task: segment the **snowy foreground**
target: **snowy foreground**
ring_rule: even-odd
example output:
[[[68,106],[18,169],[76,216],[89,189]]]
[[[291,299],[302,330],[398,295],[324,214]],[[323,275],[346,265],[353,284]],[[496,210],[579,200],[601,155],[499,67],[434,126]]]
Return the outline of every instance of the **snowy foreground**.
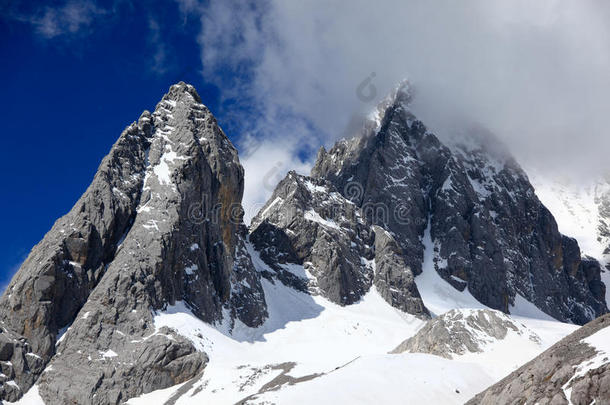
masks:
[[[336,305],[320,297],[312,297],[279,284],[263,281],[271,319],[263,327],[255,329],[238,327],[230,334],[222,328],[214,328],[196,319],[184,308],[177,306],[156,316],[157,325],[176,328],[209,354],[210,362],[202,378],[194,383],[151,393],[131,400],[130,405],[160,403],[177,397],[176,404],[197,404],[202,403],[231,404],[247,399],[254,403],[300,403],[313,401],[321,404],[391,402],[399,398],[406,403],[462,403],[532,358],[577,328],[553,321],[525,301],[514,311],[531,317],[515,317],[541,337],[540,345],[514,333],[502,341],[489,345],[485,353],[465,355],[452,360],[425,354],[387,354],[403,341],[417,332],[425,322],[392,308],[373,290],[358,304],[346,307]],[[457,291],[440,278],[435,271],[425,271],[417,283],[426,304],[436,314],[455,308],[483,308],[471,295]]]
[[[226,324],[213,326],[200,321],[180,302],[155,316],[155,327],[167,326],[177,330],[210,356],[210,361],[201,377],[177,386],[153,392],[131,400],[128,404],[232,404],[244,401],[248,403],[315,403],[319,404],[393,402],[398,398],[404,403],[462,403],[536,356],[560,339],[575,330],[576,326],[555,322],[522,298],[512,310],[513,318],[540,338],[540,343],[515,333],[509,334],[505,340],[487,343],[483,353],[470,353],[450,359],[419,353],[389,354],[397,346],[420,329],[425,322],[389,306],[373,288],[358,304],[345,307],[338,306],[321,297],[300,293],[278,282],[274,284],[262,279],[270,316],[264,326],[254,329],[237,324],[230,333]],[[460,293],[439,277],[429,264],[416,280],[425,303],[435,316],[456,308],[485,308],[467,292]],[[41,400],[35,387],[18,403],[23,404],[40,404]],[[251,252],[258,268],[265,266],[255,252]]]

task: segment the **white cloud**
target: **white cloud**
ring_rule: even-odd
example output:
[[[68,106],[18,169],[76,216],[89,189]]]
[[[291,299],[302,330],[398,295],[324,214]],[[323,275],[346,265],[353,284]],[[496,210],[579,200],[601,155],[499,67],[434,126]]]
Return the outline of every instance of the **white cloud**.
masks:
[[[35,27],[37,32],[44,37],[51,38],[67,34],[75,34],[80,31],[89,27],[93,22],[96,17],[105,14],[105,11],[97,6],[94,1],[86,0],[71,0],[58,7],[46,7],[35,16],[30,18],[29,22]]]
[[[610,148],[608,98],[610,91],[610,26],[610,3],[589,1],[497,1],[475,0],[467,3],[450,1],[369,1],[329,2],[321,0],[294,2],[271,0],[262,8],[251,3],[213,2],[202,10],[202,33],[200,39],[205,78],[217,83],[225,97],[235,100],[246,99],[254,109],[247,119],[251,132],[277,146],[280,139],[295,151],[299,143],[323,143],[327,145],[358,127],[363,115],[401,79],[408,77],[417,91],[415,110],[425,123],[442,133],[472,120],[488,128],[512,147],[519,159],[529,165],[539,162],[547,169],[561,166],[574,170],[608,170],[605,155]],[[377,98],[366,102],[356,96],[356,88],[373,72]]]
[[[240,159],[246,173],[243,204],[245,214],[244,221],[249,224],[251,220],[262,207],[273,191],[278,182],[285,177],[288,171],[293,170],[301,174],[308,174],[311,168],[311,161],[304,161],[298,158],[297,147],[293,140],[287,139],[283,142],[276,139],[270,139],[260,142],[250,138],[244,142],[240,148],[241,155]]]
[[[157,20],[151,15],[148,16],[148,27],[149,31],[148,46],[153,48],[152,61],[150,67],[152,71],[158,74],[162,74],[167,71],[167,57],[166,46],[163,40],[162,35],[161,28]]]

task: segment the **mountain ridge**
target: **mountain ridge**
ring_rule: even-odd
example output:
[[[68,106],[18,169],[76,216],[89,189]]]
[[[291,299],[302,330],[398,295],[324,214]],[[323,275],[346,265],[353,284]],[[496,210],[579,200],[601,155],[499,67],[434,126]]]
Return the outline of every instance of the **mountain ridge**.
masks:
[[[361,137],[340,141],[329,152],[321,148],[311,176],[326,179],[348,198],[356,187],[355,202],[363,207],[382,205],[387,212],[381,220],[388,230],[396,234],[413,273],[420,275],[423,261],[422,237],[430,222],[432,237],[439,250],[435,259],[437,270],[445,280],[459,289],[469,288],[475,297],[492,308],[507,312],[516,294],[522,295],[556,318],[582,324],[607,311],[604,296],[597,287],[603,288],[599,275],[599,269],[590,271],[596,261],[581,260],[577,241],[559,233],[552,214],[540,203],[525,173],[509,154],[496,146],[490,152],[488,135],[480,134],[465,139],[454,149],[447,147],[414,116],[409,107],[411,97],[407,84],[402,83],[393,96],[382,103],[385,108],[373,128],[365,127]],[[578,295],[580,302],[587,301],[583,309],[566,297],[571,294]],[[556,291],[569,291],[564,297],[556,297]],[[544,269],[548,271],[532,271],[527,268]],[[402,217],[405,211],[409,217],[406,222]]]
[[[160,314],[180,304],[201,322],[224,328],[229,336],[242,329],[255,331],[270,322],[275,294],[289,294],[307,305],[314,318],[320,301],[329,308],[359,306],[373,295],[390,308],[388,318],[419,323],[439,314],[425,306],[428,291],[420,291],[424,276],[438,276],[454,294],[470,294],[484,305],[508,314],[521,296],[558,319],[582,324],[607,311],[598,263],[581,257],[577,242],[560,234],[551,213],[540,203],[523,171],[510,156],[501,164],[482,146],[448,148],[413,115],[408,106],[412,98],[407,81],[379,106],[377,119],[366,124],[360,137],[341,141],[328,151],[321,147],[310,177],[289,173],[254,219],[249,231],[243,222],[244,173],[236,150],[192,86],[181,82],[171,87],[152,113],[147,111],[125,129],[99,168],[90,186],[68,214],[60,218],[29,255],[0,300],[0,365],[0,399],[15,401],[33,386],[42,400],[52,403],[116,403],[199,378],[208,369],[214,349],[199,342],[206,336],[185,336],[179,329],[159,321]]]

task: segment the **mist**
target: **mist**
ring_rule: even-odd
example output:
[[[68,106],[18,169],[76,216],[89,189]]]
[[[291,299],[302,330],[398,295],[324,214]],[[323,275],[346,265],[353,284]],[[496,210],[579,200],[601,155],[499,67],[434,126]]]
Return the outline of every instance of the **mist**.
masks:
[[[219,85],[227,100],[247,101],[251,109],[245,142],[238,142],[246,172],[246,206],[263,201],[270,195],[269,187],[261,186],[261,179],[274,167],[280,173],[293,168],[307,173],[315,154],[310,152],[320,145],[330,146],[338,138],[352,135],[359,127],[364,117],[402,79],[408,78],[416,92],[413,110],[424,123],[441,137],[475,123],[488,129],[505,143],[524,167],[550,173],[566,172],[587,179],[608,169],[606,155],[610,141],[607,133],[609,112],[607,98],[610,91],[610,3],[587,1],[471,1],[467,3],[448,1],[370,1],[329,2],[318,0],[295,2],[272,0],[263,5],[226,2],[217,2],[200,9],[202,30],[199,40],[205,78]],[[242,80],[227,80],[226,70],[241,73]]]

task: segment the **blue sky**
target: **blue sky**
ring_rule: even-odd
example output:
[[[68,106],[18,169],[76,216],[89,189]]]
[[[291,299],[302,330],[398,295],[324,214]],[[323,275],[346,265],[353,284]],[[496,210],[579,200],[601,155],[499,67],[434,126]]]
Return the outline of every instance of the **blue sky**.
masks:
[[[99,12],[89,21],[77,16],[71,32],[69,17],[54,14],[59,26],[44,27],[40,21],[52,9],[62,9],[66,3],[29,3],[3,10],[0,25],[0,73],[2,92],[0,107],[2,119],[2,146],[0,150],[0,175],[4,196],[0,201],[0,284],[5,285],[20,263],[60,216],[67,213],[89,184],[101,160],[126,126],[138,118],[143,109],[152,109],[172,83],[183,80],[195,85],[212,111],[218,111],[219,93],[216,87],[205,82],[201,73],[200,47],[197,42],[200,24],[197,18],[181,13],[177,4],[168,2],[163,6],[124,2]]]

